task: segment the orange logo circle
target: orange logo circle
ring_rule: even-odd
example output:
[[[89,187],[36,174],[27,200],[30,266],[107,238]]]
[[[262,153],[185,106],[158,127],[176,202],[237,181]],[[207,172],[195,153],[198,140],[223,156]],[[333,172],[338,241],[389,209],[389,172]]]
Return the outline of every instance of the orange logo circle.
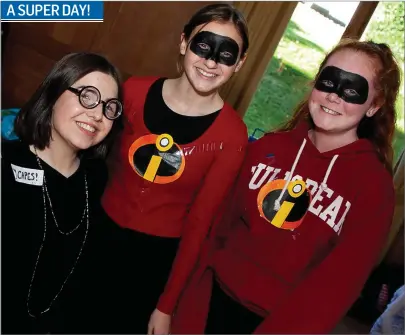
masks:
[[[129,162],[131,166],[138,175],[144,179],[157,184],[166,184],[176,181],[183,173],[185,166],[185,158],[182,150],[174,141],[171,135],[167,134],[155,135],[156,134],[151,134],[142,137],[133,142],[133,143],[129,149],[128,156]]]
[[[273,225],[278,228],[292,230],[298,227],[302,222],[307,212],[312,197],[306,186],[305,182],[298,180],[289,183],[281,199],[279,199],[281,193],[286,184],[286,180],[275,180],[261,187],[257,199],[257,204],[260,216]],[[280,205],[278,209],[276,209],[275,204],[278,199]]]

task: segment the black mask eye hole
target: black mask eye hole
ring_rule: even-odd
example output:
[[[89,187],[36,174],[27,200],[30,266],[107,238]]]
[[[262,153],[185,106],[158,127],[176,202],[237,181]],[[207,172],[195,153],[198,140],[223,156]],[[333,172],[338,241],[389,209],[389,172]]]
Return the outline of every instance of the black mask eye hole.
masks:
[[[334,85],[332,81],[328,80],[322,80],[321,83],[327,87],[334,87]]]
[[[221,57],[228,58],[234,57],[233,56],[231,53],[227,52],[222,52],[221,55]]]
[[[358,92],[356,90],[352,89],[345,89],[344,92],[346,96],[354,97],[355,96],[359,96]]]
[[[204,43],[199,43],[197,44],[199,48],[205,51],[209,51],[210,50],[210,46],[208,44]]]

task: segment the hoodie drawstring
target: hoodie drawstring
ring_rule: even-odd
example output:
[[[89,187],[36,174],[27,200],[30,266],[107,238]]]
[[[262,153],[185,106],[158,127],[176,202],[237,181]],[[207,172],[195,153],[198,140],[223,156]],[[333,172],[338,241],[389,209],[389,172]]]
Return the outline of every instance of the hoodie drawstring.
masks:
[[[302,152],[304,148],[306,143],[306,139],[304,138],[303,142],[297,154],[292,167],[291,170],[290,175],[289,173],[288,179],[283,188],[282,191],[279,196],[278,199],[275,200],[274,209],[276,211],[278,211],[280,208],[280,201],[284,194],[287,188],[287,187],[291,180],[296,166],[298,162]]]
[[[306,143],[306,139],[304,138],[301,146],[296,156],[289,175],[287,180],[279,196],[275,201],[274,208],[275,212],[279,210],[281,205],[280,202],[294,174],[294,172]],[[334,155],[332,159],[329,164],[328,168],[326,172],[323,180],[320,186],[321,190],[326,190],[327,188],[327,181],[334,165],[339,155]]]
[[[320,186],[323,189],[321,190],[326,190],[327,188],[327,181],[334,164],[339,155],[334,155],[329,165],[326,173],[322,182]]]

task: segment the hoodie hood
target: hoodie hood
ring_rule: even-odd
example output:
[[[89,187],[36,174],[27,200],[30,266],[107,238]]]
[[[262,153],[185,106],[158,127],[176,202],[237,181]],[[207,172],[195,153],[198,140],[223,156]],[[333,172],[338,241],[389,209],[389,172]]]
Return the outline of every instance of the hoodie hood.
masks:
[[[327,182],[336,161],[339,157],[353,159],[358,159],[358,156],[362,154],[375,154],[375,151],[370,141],[366,139],[360,139],[352,143],[342,147],[322,153],[317,149],[308,136],[308,132],[310,128],[307,122],[303,122],[297,126],[292,132],[292,136],[297,142],[301,142],[299,150],[298,150],[291,168],[289,176],[279,196],[275,201],[274,210],[277,211],[280,209],[280,202],[284,195],[291,180],[294,175],[294,172],[304,150],[307,150],[308,154],[322,158],[330,159],[329,165],[325,173],[322,181],[319,187],[324,190],[328,189]]]
[[[345,157],[349,157],[355,155],[357,159],[359,154],[369,154],[376,155],[375,149],[373,145],[369,140],[365,139],[360,139],[352,143],[336,149],[321,153],[310,140],[308,136],[308,131],[311,129],[307,121],[302,121],[296,128],[291,131],[292,136],[297,142],[302,143],[304,137],[309,143],[305,150],[309,153],[327,158],[330,158],[336,155]]]

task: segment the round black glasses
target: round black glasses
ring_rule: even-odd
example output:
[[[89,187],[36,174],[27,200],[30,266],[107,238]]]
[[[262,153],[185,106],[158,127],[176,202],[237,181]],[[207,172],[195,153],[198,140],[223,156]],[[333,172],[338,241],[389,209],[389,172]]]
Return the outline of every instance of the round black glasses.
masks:
[[[101,100],[101,96],[100,92],[96,87],[90,86],[86,86],[78,89],[77,88],[69,87],[68,90],[72,92],[78,96],[79,101],[82,106],[88,109],[93,109],[97,107],[101,103],[103,107],[103,113],[106,118],[110,120],[116,119],[122,114],[123,108],[121,101],[117,99],[113,98],[106,101]]]

